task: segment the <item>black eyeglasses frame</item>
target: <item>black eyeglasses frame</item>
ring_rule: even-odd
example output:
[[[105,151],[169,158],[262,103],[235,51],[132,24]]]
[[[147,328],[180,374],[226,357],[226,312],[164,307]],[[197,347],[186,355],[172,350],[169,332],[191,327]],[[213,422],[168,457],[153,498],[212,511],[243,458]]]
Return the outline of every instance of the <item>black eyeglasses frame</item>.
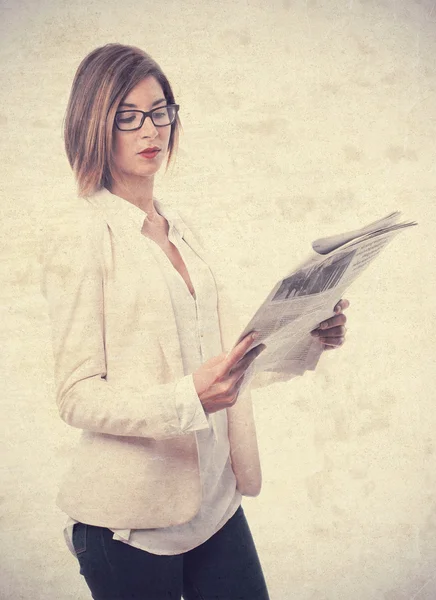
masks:
[[[175,120],[180,107],[180,105],[176,104],[169,104],[154,108],[150,111],[145,112],[138,109],[128,109],[115,112],[115,117],[114,122],[117,128],[121,131],[134,131],[140,129],[143,125],[146,118],[150,117],[155,127],[165,127],[169,126],[173,124]],[[139,126],[131,129],[121,129],[116,121],[116,115],[124,113],[130,113],[133,112],[142,113],[142,118]],[[159,125],[155,123],[153,118],[152,113],[161,109],[170,107],[175,108],[175,112],[173,120],[169,123],[164,125]]]

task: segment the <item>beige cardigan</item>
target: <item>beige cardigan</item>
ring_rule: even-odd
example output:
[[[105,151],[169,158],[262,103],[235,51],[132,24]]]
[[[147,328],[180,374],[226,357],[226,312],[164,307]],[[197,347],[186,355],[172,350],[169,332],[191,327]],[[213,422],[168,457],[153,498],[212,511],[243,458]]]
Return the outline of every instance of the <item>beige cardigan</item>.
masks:
[[[145,528],[164,527],[189,521],[199,510],[201,499],[198,457],[195,434],[181,431],[175,403],[184,375],[174,315],[168,290],[159,268],[147,246],[152,242],[139,233],[145,214],[137,207],[103,189],[89,199],[78,201],[78,206],[47,234],[42,256],[41,292],[47,300],[52,332],[56,400],[61,418],[70,425],[83,430],[72,464],[64,479],[57,498],[57,505],[70,516],[79,521],[112,528]],[[250,392],[245,392],[227,412],[232,465],[242,495],[255,496],[260,492],[261,474]],[[237,334],[223,315],[225,303],[217,283],[219,301],[216,331],[221,333],[221,342],[227,351]],[[184,239],[210,265],[208,253],[185,225]]]

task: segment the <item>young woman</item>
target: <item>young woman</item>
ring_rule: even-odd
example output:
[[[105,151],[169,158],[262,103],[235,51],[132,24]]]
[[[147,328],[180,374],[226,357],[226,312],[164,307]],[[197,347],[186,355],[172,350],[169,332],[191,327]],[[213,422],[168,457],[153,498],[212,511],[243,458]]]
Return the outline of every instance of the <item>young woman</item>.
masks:
[[[57,405],[63,421],[82,430],[75,457],[59,492],[57,504],[68,516],[64,534],[95,600],[162,599],[267,600],[268,594],[258,557],[241,504],[242,495],[255,496],[260,492],[261,476],[250,394],[237,395],[247,368],[263,348],[256,347],[246,353],[254,339],[250,334],[228,353],[223,352],[224,313],[205,250],[178,214],[154,197],[154,175],[166,159],[168,164],[177,146],[180,123],[175,99],[169,82],[156,62],[139,48],[110,43],[91,52],[80,64],[72,86],[65,124],[66,152],[78,183],[78,204],[47,240],[41,289],[47,300],[52,330]],[[327,321],[319,341],[331,349],[343,344],[346,300],[336,306],[336,315]]]

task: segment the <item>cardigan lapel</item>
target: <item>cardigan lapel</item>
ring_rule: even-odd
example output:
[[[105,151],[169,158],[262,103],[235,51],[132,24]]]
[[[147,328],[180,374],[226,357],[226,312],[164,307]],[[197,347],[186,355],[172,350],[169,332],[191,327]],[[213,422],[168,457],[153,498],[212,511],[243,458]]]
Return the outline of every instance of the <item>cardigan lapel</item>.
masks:
[[[130,283],[136,285],[136,289],[132,289],[132,293],[141,296],[148,311],[150,306],[154,306],[156,312],[164,316],[159,319],[159,328],[152,331],[158,337],[161,348],[173,377],[178,378],[183,377],[184,373],[180,346],[176,322],[170,294],[164,277],[150,248],[150,244],[154,242],[141,234],[139,228],[137,231],[126,213],[120,209],[119,202],[113,203],[110,192],[104,190],[89,198],[92,204],[99,209],[103,217],[115,234],[122,236],[126,245],[121,247],[127,260],[130,261],[135,272]],[[127,202],[126,200],[118,199],[122,202]],[[123,249],[127,247],[127,252]]]

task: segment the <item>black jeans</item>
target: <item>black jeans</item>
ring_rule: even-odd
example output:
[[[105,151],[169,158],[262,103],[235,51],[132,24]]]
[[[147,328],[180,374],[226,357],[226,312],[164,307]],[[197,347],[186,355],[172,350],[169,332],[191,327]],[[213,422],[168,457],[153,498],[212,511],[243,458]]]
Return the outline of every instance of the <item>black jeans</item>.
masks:
[[[156,555],[112,539],[113,534],[110,529],[79,523],[73,526],[73,543],[80,566],[80,572],[84,577],[94,600],[181,600],[182,593],[184,600],[270,600],[253,539],[241,505],[231,519],[207,541],[190,551],[175,555]]]

